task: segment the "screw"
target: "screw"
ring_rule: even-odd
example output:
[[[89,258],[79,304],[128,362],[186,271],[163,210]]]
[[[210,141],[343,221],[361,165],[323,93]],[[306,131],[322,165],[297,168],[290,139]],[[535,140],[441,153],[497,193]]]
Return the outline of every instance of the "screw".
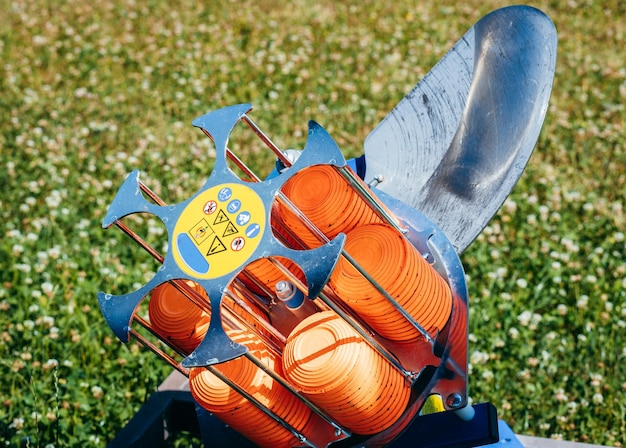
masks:
[[[446,398],[446,402],[447,406],[451,409],[456,409],[460,407],[463,403],[463,398],[461,394],[456,392],[451,394]]]

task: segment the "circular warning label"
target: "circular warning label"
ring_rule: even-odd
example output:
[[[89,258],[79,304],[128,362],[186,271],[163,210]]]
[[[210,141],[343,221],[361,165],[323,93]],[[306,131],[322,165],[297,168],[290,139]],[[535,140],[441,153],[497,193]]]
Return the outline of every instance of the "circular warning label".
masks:
[[[211,279],[220,277],[232,272],[244,265],[260,243],[266,220],[264,204],[256,192],[247,186],[238,184],[222,184],[208,189],[193,199],[182,212],[174,228],[172,247],[174,259],[179,267],[190,276],[202,279]]]

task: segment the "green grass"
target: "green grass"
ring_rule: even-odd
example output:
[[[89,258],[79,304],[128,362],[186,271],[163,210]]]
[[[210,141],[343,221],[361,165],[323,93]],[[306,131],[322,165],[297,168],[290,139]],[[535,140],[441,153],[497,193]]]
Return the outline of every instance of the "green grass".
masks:
[[[126,292],[144,283],[157,267],[114,230],[104,231],[99,225],[115,192],[129,171],[138,168],[147,184],[170,203],[186,199],[209,175],[211,167],[207,139],[189,123],[197,116],[227,105],[249,101],[256,107],[251,117],[282,147],[302,147],[308,119],[315,119],[331,133],[347,157],[360,154],[364,138],[479,17],[507,3],[495,0],[458,2],[302,1],[102,1],[0,0],[0,207],[2,231],[0,242],[0,359],[3,367],[0,391],[0,439],[8,446],[105,446],[167,375],[169,368],[144,350],[117,342],[98,311],[96,291]],[[626,72],[626,8],[620,0],[556,0],[533,3],[553,18],[559,33],[559,53],[551,104],[537,148],[526,171],[502,210],[463,256],[471,293],[470,394],[474,402],[492,401],[516,433],[618,446],[626,444],[626,265],[624,193],[626,186],[625,122]],[[271,164],[269,157],[250,149],[245,161],[261,172]],[[154,221],[142,223],[157,237]]]

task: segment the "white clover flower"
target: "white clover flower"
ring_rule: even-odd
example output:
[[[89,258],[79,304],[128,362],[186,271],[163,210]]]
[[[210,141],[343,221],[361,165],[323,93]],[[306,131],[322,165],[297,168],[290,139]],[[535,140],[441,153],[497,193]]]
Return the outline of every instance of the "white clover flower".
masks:
[[[44,294],[49,295],[53,292],[54,288],[54,286],[49,282],[43,282],[41,286],[41,289]]]
[[[596,404],[602,404],[604,400],[604,398],[602,394],[600,393],[595,393],[592,398],[592,401]]]
[[[91,387],[91,392],[93,397],[97,399],[102,398],[102,397],[104,394],[104,392],[102,388],[96,385],[95,385]]]
[[[44,363],[43,367],[45,370],[49,370],[58,367],[59,363],[58,360],[52,358],[50,359],[49,359]]]
[[[514,328],[510,328],[508,332],[509,337],[510,337],[513,339],[517,339],[519,336],[519,330],[513,327]]]
[[[489,354],[484,352],[478,351],[474,351],[470,356],[470,362],[475,365],[482,364],[486,363],[489,359]]]
[[[512,214],[516,212],[517,208],[517,203],[511,199],[507,198],[504,204],[504,208],[507,213]]]
[[[61,252],[61,248],[58,246],[54,246],[48,250],[48,253],[51,259],[56,259],[60,256]]]
[[[35,326],[35,322],[31,320],[25,320],[23,323],[24,328],[28,329],[27,330],[31,331],[33,330]]]
[[[17,430],[18,431],[24,428],[24,419],[22,418],[14,418],[12,422],[9,426],[9,428],[13,428]]]
[[[555,331],[550,331],[550,332],[545,335],[547,336],[545,336],[547,340],[552,341],[556,339],[558,335]]]
[[[595,387],[599,387],[602,383],[603,377],[601,374],[593,373],[591,374],[590,375],[590,380],[591,378],[590,384]]]
[[[533,316],[532,312],[528,311],[525,311],[516,317],[522,326],[528,326]]]
[[[22,235],[20,231],[16,229],[12,229],[7,232],[7,237],[11,238],[20,239],[22,238]]]
[[[586,281],[590,283],[596,283],[597,281],[597,277],[594,275],[587,275],[585,278]]]
[[[558,388],[555,392],[555,400],[562,402],[568,401],[568,397],[567,396],[562,388]]]
[[[50,193],[45,199],[46,204],[52,209],[54,209],[58,208],[62,201],[61,193],[57,190],[51,190]]]
[[[46,315],[42,317],[42,323],[45,327],[49,328],[53,327],[55,322],[55,318],[51,316]]]

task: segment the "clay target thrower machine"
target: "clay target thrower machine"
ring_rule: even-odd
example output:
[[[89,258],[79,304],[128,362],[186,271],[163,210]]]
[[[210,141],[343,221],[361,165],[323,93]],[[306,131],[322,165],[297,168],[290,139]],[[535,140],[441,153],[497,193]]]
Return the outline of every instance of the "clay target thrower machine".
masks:
[[[204,185],[188,200],[170,205],[153,193],[134,170],[121,186],[104,219],[103,227],[117,226],[161,264],[154,276],[137,290],[123,295],[97,294],[102,314],[116,336],[125,343],[136,339],[187,377],[205,446],[242,446],[246,444],[275,447],[432,446],[477,446],[498,440],[492,404],[471,405],[468,400],[468,289],[460,256],[501,206],[521,174],[536,143],[548,106],[556,60],[556,32],[550,19],[534,8],[519,6],[500,9],[479,20],[366,138],[363,156],[347,161],[330,135],[318,123],[310,122],[304,149],[283,151],[250,119],[251,104],[230,105],[192,121],[216,145],[215,165]],[[235,126],[247,126],[277,158],[276,169],[262,180],[228,148],[229,137]],[[128,215],[147,214],[159,217],[168,232],[164,255],[130,227]]]

